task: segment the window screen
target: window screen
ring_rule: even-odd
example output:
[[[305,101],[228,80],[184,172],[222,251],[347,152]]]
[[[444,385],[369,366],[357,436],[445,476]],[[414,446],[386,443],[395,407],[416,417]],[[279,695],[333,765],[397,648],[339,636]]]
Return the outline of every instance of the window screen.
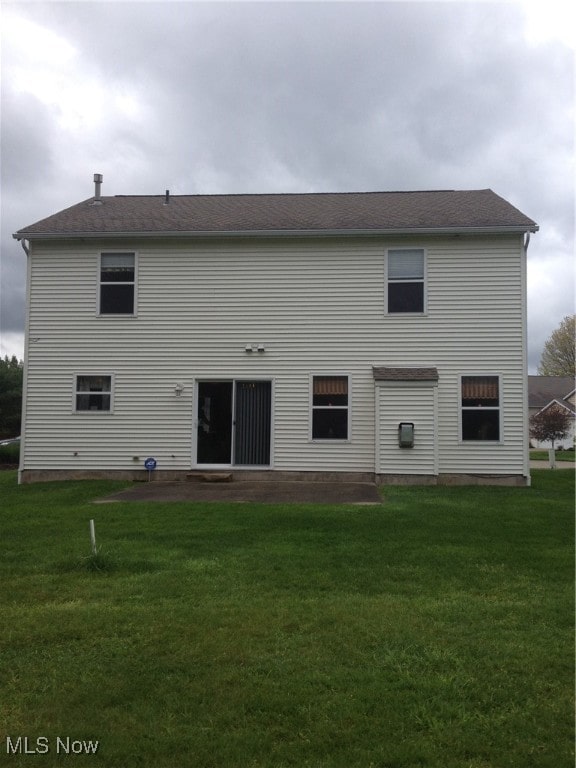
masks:
[[[461,413],[462,435],[463,441],[500,441],[500,403],[499,376],[463,376],[461,382]]]
[[[108,253],[101,255],[100,270],[100,314],[134,314],[135,304],[135,253]]]
[[[312,409],[312,439],[317,440],[348,440],[348,376],[313,376]]]
[[[111,411],[111,376],[80,375],[76,377],[76,389],[75,402],[76,411]]]
[[[388,313],[395,313],[424,312],[424,249],[419,249],[388,250],[387,287]]]

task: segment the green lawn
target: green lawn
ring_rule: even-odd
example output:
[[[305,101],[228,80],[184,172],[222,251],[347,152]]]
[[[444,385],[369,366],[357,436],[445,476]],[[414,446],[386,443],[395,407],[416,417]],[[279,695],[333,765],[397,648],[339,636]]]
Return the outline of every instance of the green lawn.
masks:
[[[556,461],[575,462],[575,450],[556,450],[555,453]],[[530,450],[530,460],[549,461],[549,455],[548,450]]]
[[[534,472],[533,488],[385,488],[383,506],[277,506],[238,504],[90,504],[92,499],[120,487],[120,483],[84,482],[15,486],[15,472],[1,472],[0,765],[129,768],[277,768],[288,766],[383,768],[573,768],[574,473],[559,470]],[[90,558],[89,519],[94,517],[100,552],[96,562]],[[5,754],[18,746],[17,736],[28,736],[28,750],[38,747],[46,754]],[[82,754],[82,741],[99,741],[97,754]],[[79,754],[64,754],[73,741]]]

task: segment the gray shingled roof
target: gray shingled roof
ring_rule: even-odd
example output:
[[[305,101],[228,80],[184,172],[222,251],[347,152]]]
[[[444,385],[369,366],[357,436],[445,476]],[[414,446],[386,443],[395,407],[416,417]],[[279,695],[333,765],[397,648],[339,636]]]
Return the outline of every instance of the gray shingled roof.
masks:
[[[88,235],[210,233],[335,232],[350,233],[472,230],[537,231],[536,223],[489,189],[476,191],[442,191],[339,193],[170,196],[169,204],[165,204],[165,196],[120,196],[102,197],[98,204],[91,198],[15,232],[16,238]]]
[[[373,376],[375,381],[438,381],[439,377],[437,368],[433,367],[417,368],[419,367],[373,367]]]
[[[528,399],[530,408],[542,408],[554,400],[562,401],[575,389],[576,383],[573,377],[546,376],[528,375]]]

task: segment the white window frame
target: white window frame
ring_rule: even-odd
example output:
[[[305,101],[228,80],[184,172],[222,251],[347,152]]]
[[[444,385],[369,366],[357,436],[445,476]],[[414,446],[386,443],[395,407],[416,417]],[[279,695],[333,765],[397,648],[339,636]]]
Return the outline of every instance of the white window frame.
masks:
[[[498,445],[503,443],[503,411],[502,374],[491,372],[474,372],[460,373],[459,380],[458,394],[459,432],[459,442],[464,445]],[[498,383],[498,406],[478,407],[464,407],[462,404],[462,390],[463,378],[496,378]],[[498,439],[485,440],[479,439],[465,439],[463,435],[463,420],[462,415],[464,410],[469,411],[483,410],[490,411],[497,411],[499,415],[498,423],[499,427],[499,435]]]
[[[96,304],[98,317],[105,318],[109,317],[114,318],[129,318],[137,316],[138,296],[138,277],[139,255],[137,251],[116,249],[112,250],[101,251],[98,255],[97,262],[97,295]],[[133,309],[132,313],[110,313],[101,311],[101,298],[103,285],[133,285],[134,291]],[[102,272],[102,257],[111,255],[130,255],[134,257],[134,280],[130,281],[113,283],[103,282],[101,278]]]
[[[425,247],[415,245],[411,246],[390,247],[386,249],[384,270],[385,276],[384,305],[386,314],[391,316],[398,317],[423,316],[427,314],[428,308],[427,298],[428,296],[427,288],[428,284],[428,253]],[[423,307],[422,311],[406,312],[390,312],[389,307],[388,290],[390,282],[411,282],[423,284]],[[422,279],[418,279],[391,280],[389,278],[389,267],[390,253],[396,253],[403,251],[421,251],[423,255],[423,275]]]
[[[72,410],[73,414],[105,416],[114,413],[115,374],[108,372],[99,372],[91,370],[89,371],[78,371],[73,374],[73,381]],[[110,394],[110,408],[106,410],[77,409],[77,395],[91,394],[78,390],[78,379],[81,377],[110,378],[110,391],[102,394]]]
[[[322,372],[318,371],[310,374],[309,379],[309,442],[323,444],[345,444],[351,442],[352,408],[352,389],[351,384],[352,378],[350,374],[342,371],[336,372],[331,371],[327,372]],[[313,438],[313,416],[315,410],[337,410],[347,410],[347,437],[331,439],[329,438]],[[314,379],[317,377],[330,378],[346,378],[347,382],[347,393],[348,401],[346,406],[314,406],[313,400],[314,396]]]

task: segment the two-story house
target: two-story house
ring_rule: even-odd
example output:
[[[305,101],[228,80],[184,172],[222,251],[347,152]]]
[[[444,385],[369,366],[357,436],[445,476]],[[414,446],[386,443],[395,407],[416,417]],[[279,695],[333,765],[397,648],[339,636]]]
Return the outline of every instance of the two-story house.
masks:
[[[376,478],[381,482],[488,482],[529,484],[526,342],[526,249],[537,224],[490,190],[316,194],[101,196],[101,176],[95,175],[95,196],[16,232],[28,257],[28,298],[20,481],[53,478],[142,477],[145,457],[156,458],[158,480],[183,476],[189,471],[252,472],[254,477]]]

